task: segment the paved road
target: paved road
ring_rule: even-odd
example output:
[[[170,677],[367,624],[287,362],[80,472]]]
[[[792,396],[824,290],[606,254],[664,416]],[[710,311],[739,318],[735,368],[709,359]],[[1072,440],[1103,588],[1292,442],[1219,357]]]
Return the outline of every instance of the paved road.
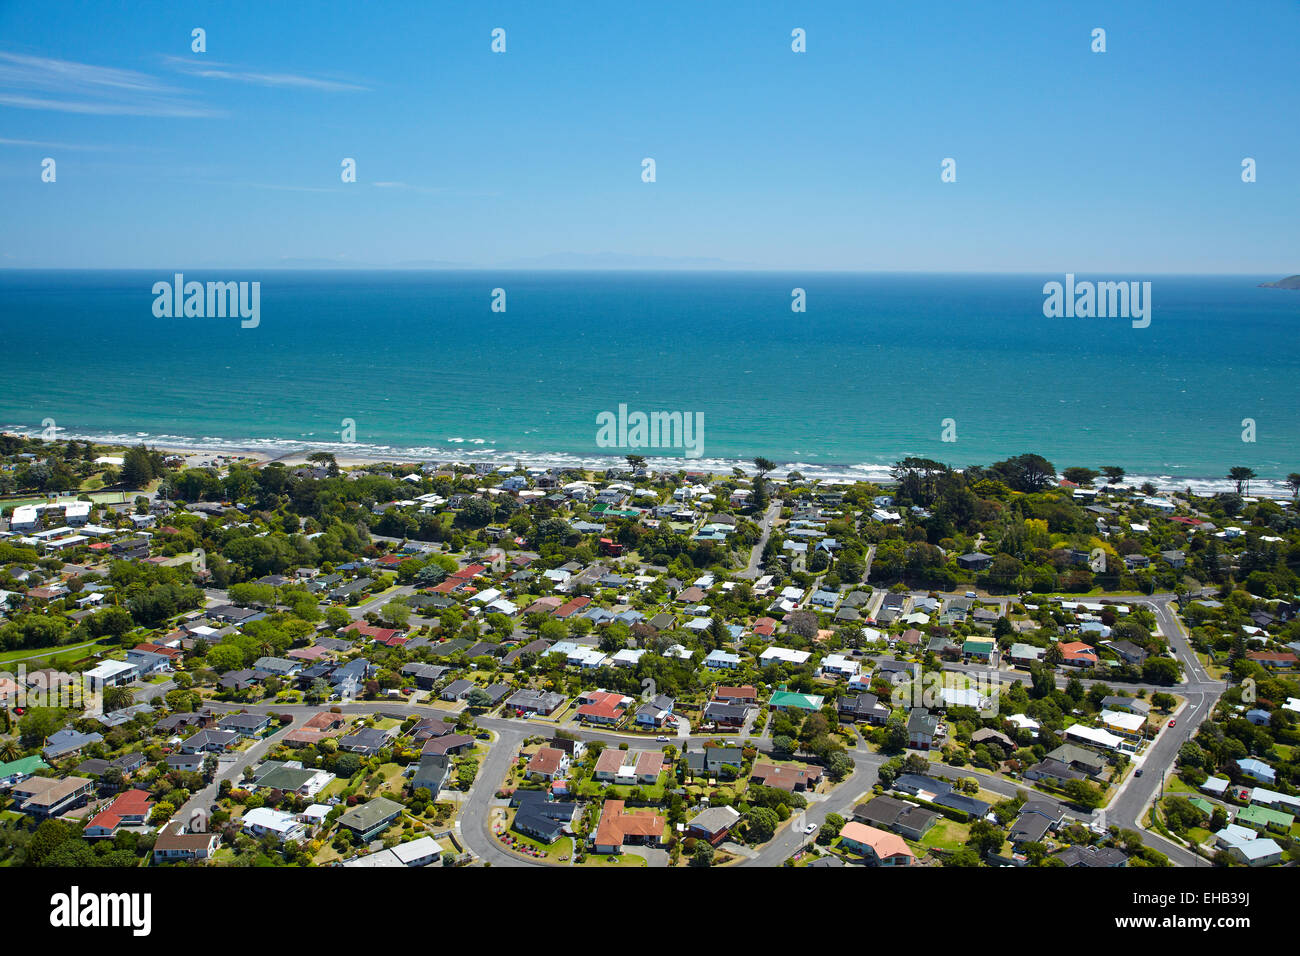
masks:
[[[773,499],[763,516],[759,524],[762,532],[760,539],[753,548],[746,569],[736,576],[742,579],[756,579],[759,575],[762,556],[770,536],[774,521],[781,511],[781,499]]]
[[[1184,671],[1185,683],[1174,689],[1187,700],[1174,717],[1177,726],[1170,728],[1167,724],[1141,758],[1144,774],[1140,779],[1131,774],[1107,810],[1107,822],[1143,832],[1145,840],[1184,866],[1207,866],[1209,861],[1141,826],[1147,809],[1160,792],[1167,774],[1172,772],[1180,748],[1195,735],[1200,726],[1213,710],[1226,685],[1211,678],[1199,661],[1190,645],[1186,631],[1170,607],[1172,595],[1157,595],[1150,598],[1133,601],[1150,607],[1156,616],[1159,631],[1168,641]]]
[[[527,734],[513,728],[497,731],[497,738],[480,767],[474,784],[464,800],[457,818],[457,830],[464,845],[481,861],[489,862],[494,866],[536,866],[543,865],[515,854],[504,848],[491,832],[490,819],[491,811],[496,802],[494,796]]]

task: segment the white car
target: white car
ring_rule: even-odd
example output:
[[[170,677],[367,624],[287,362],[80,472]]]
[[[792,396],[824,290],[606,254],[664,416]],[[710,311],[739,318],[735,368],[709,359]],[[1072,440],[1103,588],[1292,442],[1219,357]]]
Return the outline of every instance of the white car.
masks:
[[[818,829],[818,824],[808,823],[803,826],[802,831],[805,835],[810,835]]]
[[[657,742],[667,742],[671,739],[665,735],[659,735],[656,739]]]

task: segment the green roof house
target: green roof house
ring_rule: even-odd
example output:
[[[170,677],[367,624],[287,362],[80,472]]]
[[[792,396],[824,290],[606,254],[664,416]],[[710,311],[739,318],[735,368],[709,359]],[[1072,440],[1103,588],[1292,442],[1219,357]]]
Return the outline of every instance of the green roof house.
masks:
[[[1284,833],[1289,831],[1294,821],[1293,815],[1265,807],[1250,805],[1238,811],[1236,818],[1237,823],[1260,831],[1269,829]]]
[[[49,765],[38,755],[32,755],[9,762],[0,762],[0,787],[8,788],[25,780],[41,769],[48,769]]]
[[[348,811],[339,817],[339,824],[353,831],[360,840],[368,842],[385,829],[399,816],[403,809],[401,804],[383,797],[377,797]]]
[[[821,709],[824,701],[823,696],[790,692],[783,690],[779,690],[772,695],[769,706],[775,709],[795,709],[807,711],[817,711]]]

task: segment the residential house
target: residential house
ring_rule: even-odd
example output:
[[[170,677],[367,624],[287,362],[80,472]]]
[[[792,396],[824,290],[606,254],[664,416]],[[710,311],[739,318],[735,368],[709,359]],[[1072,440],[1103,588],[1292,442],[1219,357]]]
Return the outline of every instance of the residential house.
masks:
[[[604,804],[594,840],[594,851],[601,854],[618,853],[627,844],[657,846],[661,842],[665,826],[665,818],[651,809],[628,810],[623,800],[607,799]]]
[[[217,725],[220,730],[232,731],[245,738],[255,738],[267,730],[271,724],[271,719],[268,715],[249,713],[230,714],[220,719]]]
[[[570,802],[553,800],[550,795],[542,791],[530,790],[518,790],[511,796],[511,805],[517,808],[512,828],[522,834],[546,844],[552,844],[570,829],[576,805]]]
[[[427,788],[435,799],[440,790],[445,786],[451,772],[451,761],[449,755],[427,754],[422,754],[419,763],[412,776],[410,785],[412,792],[422,788]]]
[[[95,789],[95,782],[89,778],[70,776],[65,778],[39,777],[33,776],[11,786],[10,793],[14,801],[14,809],[25,814],[42,819],[59,815],[82,804]]]
[[[153,809],[153,801],[149,799],[149,792],[145,790],[128,790],[119,794],[116,800],[91,818],[82,834],[88,840],[102,839],[106,836],[114,836],[121,827],[146,825],[149,817],[149,810]]]
[[[741,818],[740,812],[729,806],[719,806],[706,808],[690,820],[686,832],[687,836],[708,841],[712,846],[717,846],[724,842]]]
[[[742,728],[752,709],[750,705],[726,703],[716,700],[707,703],[702,713],[702,725],[735,728]]]
[[[880,866],[908,866],[914,863],[916,857],[901,836],[855,821],[846,822],[840,832],[840,846],[844,849],[861,855],[869,865]]]
[[[57,760],[78,752],[86,746],[103,741],[103,736],[97,732],[83,733],[67,727],[52,734],[47,738],[46,745],[42,750],[42,754],[46,760]]]
[[[741,747],[728,746],[706,747],[696,751],[687,751],[684,755],[688,772],[692,777],[704,777],[722,779],[730,779],[738,775],[742,768],[744,760]]]
[[[530,759],[526,769],[530,779],[552,781],[564,775],[568,768],[568,756],[564,751],[546,746],[540,748]]]
[[[883,795],[857,805],[853,811],[853,819],[860,823],[898,833],[908,839],[919,840],[940,820],[940,814],[908,802],[887,795]]]
[[[179,749],[184,754],[222,753],[232,748],[240,736],[232,731],[213,729],[203,729],[192,735],[181,742]]]
[[[658,695],[652,700],[646,702],[637,709],[634,722],[639,726],[654,728],[662,728],[673,719],[673,712],[675,704],[674,698],[667,695]]]
[[[814,765],[801,765],[797,766],[779,765],[763,762],[756,762],[750,776],[751,782],[791,792],[798,792],[814,788],[823,779],[823,769]]]
[[[216,832],[183,832],[180,822],[171,822],[159,833],[153,847],[153,858],[156,863],[179,862],[197,862],[211,858],[215,854],[220,842],[220,834]]]
[[[536,714],[547,716],[553,713],[565,702],[566,698],[559,693],[529,689],[521,689],[510,696],[505,703],[506,707],[515,711],[519,715]]]
[[[906,726],[909,748],[924,750],[932,749],[941,736],[940,729],[940,718],[922,706],[911,709]]]
[[[246,812],[239,822],[243,831],[257,837],[270,833],[275,835],[281,842],[303,840],[307,835],[306,825],[293,814],[268,807],[257,807]]]
[[[388,827],[403,811],[403,805],[384,797],[376,797],[345,812],[338,820],[339,825],[352,831],[360,842],[368,842]]]
[[[841,721],[852,722],[865,722],[879,726],[886,724],[891,713],[890,708],[879,701],[877,695],[865,692],[838,698],[837,707]]]

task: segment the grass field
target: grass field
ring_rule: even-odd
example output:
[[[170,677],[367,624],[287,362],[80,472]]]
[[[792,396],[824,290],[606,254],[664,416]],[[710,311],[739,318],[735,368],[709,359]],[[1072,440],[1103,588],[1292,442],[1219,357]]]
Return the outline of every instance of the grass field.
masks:
[[[966,844],[969,838],[970,825],[946,819],[940,819],[925,835],[921,841],[911,844],[923,850],[933,848],[948,851],[953,851]]]
[[[529,837],[510,828],[509,835],[513,840],[516,846],[521,845],[529,847],[543,855],[537,856],[525,853],[519,854],[527,859],[533,859],[542,860],[548,863],[561,863],[560,857],[571,857],[573,850],[573,840],[569,837],[560,837],[555,843],[548,845]],[[508,850],[512,848],[502,844]]]
[[[118,645],[101,642],[92,642],[87,644],[66,645],[53,648],[16,650],[0,653],[0,666],[20,661],[29,665],[29,670],[34,665],[45,666],[41,661],[47,661],[51,658],[65,658],[69,662],[87,657],[99,652],[115,649]]]

